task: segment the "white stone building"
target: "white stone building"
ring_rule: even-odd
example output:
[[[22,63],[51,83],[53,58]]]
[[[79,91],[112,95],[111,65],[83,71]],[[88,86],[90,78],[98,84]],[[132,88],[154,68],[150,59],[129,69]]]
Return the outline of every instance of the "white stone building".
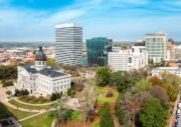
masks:
[[[177,67],[158,67],[153,69],[152,68],[151,75],[152,76],[156,76],[160,77],[162,75],[160,74],[167,73],[168,73],[176,75],[180,77],[181,77],[181,68]]]
[[[142,68],[144,68],[147,64],[148,66],[148,55],[145,47],[143,46],[134,46],[128,49],[120,49],[112,47],[114,48],[112,49],[116,49],[118,50],[113,50],[113,52],[109,52],[108,55],[108,66],[115,71],[128,71],[136,69],[136,70]]]
[[[65,93],[71,86],[71,75],[58,71],[52,69],[51,67],[47,66],[46,65],[46,56],[43,51],[41,47],[40,46],[39,51],[38,50],[35,54],[35,63],[34,65],[26,66],[18,66],[18,73],[17,86],[15,86],[19,89],[26,89],[32,94],[39,94],[45,96],[51,95],[53,93],[57,93],[55,92],[61,93]]]

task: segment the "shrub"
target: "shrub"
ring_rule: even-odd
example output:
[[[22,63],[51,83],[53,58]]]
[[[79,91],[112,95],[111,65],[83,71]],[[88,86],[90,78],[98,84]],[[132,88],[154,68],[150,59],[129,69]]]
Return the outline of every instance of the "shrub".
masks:
[[[62,94],[60,93],[53,93],[50,98],[51,101],[54,101],[61,98]]]
[[[13,93],[10,91],[6,91],[7,96],[8,95],[11,95]]]
[[[74,96],[76,93],[75,89],[71,88],[69,90],[68,88],[67,95],[70,96]]]
[[[2,83],[3,88],[4,87],[13,86],[13,84],[14,86],[13,81],[11,81],[3,80]]]
[[[112,91],[109,91],[106,95],[106,97],[113,97],[113,95]]]
[[[80,81],[79,81],[75,83],[75,90],[79,91],[79,92],[83,90],[84,86],[82,82]]]

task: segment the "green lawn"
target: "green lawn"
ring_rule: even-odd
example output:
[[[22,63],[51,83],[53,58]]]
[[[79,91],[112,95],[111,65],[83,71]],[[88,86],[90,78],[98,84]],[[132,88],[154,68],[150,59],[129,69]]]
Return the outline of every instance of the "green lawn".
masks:
[[[73,111],[72,114],[71,119],[74,120],[84,120],[85,118],[84,114],[83,114],[79,111]]]
[[[35,104],[39,104],[50,103],[51,101],[42,97],[37,98],[39,97],[29,96],[20,96],[18,99],[21,101],[28,103]]]
[[[96,121],[94,122],[92,127],[100,127],[99,123],[100,122]]]
[[[21,123],[22,127],[51,127],[51,125],[54,119],[53,117],[49,116],[49,112],[47,113],[45,113],[35,117],[29,119],[22,122]]]
[[[97,95],[97,99],[98,103],[104,103],[106,102],[110,103],[114,103],[116,100],[118,96],[118,94],[117,90],[109,88],[110,87],[97,87],[96,90]],[[113,96],[111,97],[106,97],[106,95],[110,90],[113,94]]]
[[[0,104],[0,119],[1,119],[13,116],[13,117],[17,117],[15,118],[19,119],[35,114],[33,113],[20,111],[9,107],[4,105],[1,103]]]
[[[11,100],[8,102],[19,107],[27,109],[34,109],[38,110],[45,109],[49,109],[53,106],[51,105],[36,106],[32,106],[20,103],[15,100]]]

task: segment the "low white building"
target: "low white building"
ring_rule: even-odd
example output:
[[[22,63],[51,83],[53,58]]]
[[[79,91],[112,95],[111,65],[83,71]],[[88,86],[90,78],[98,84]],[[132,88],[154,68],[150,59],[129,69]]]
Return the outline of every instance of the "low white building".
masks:
[[[167,73],[174,74],[180,77],[181,77],[181,68],[177,67],[159,67],[152,69],[151,74],[152,76],[156,76],[160,77],[162,75],[160,74]]]
[[[128,71],[136,69],[136,70],[142,68],[143,68],[148,65],[148,54],[145,47],[143,46],[134,46],[128,49],[119,49],[118,47],[117,50],[113,50],[113,52],[109,52],[108,55],[108,66],[115,71]],[[113,47],[113,49],[116,49],[116,48]]]
[[[15,86],[19,89],[27,89],[30,93],[31,94],[39,94],[45,96],[51,95],[53,93],[65,93],[71,86],[71,76],[72,75],[63,73],[64,72],[57,71],[48,66],[46,66],[46,56],[43,51],[41,47],[40,46],[39,51],[38,50],[35,54],[35,63],[34,65],[22,66],[18,66],[18,73],[17,86]]]

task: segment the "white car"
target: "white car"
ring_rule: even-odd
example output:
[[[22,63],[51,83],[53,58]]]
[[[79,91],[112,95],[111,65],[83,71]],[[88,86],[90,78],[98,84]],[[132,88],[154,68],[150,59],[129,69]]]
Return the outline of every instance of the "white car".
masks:
[[[181,116],[180,115],[181,110],[179,109],[177,109],[176,114],[177,116]]]
[[[181,109],[181,103],[179,103],[178,106],[179,109]]]

